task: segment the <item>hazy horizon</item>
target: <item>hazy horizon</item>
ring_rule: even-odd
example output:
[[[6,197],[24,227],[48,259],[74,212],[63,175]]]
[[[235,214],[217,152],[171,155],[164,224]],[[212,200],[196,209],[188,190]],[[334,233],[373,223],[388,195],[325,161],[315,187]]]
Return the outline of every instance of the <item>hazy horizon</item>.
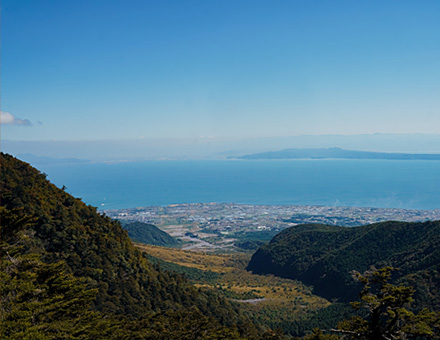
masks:
[[[124,161],[180,159],[223,159],[255,153],[293,148],[305,149],[312,148],[324,148],[337,147],[352,150],[380,152],[417,153],[440,153],[440,134],[370,134],[368,135],[310,135],[272,138],[232,139],[206,138],[177,138],[117,140],[76,141],[19,141],[3,140],[1,144],[2,151],[16,155],[31,154],[39,157],[72,158],[85,159],[98,162],[105,161]]]
[[[345,0],[308,2],[304,1],[183,1],[48,1],[44,0],[22,1],[3,0],[1,11],[2,50],[1,127],[2,148],[7,149],[27,140],[30,153],[36,142],[49,148],[39,153],[50,155],[65,145],[65,156],[95,149],[95,157],[111,151],[100,145],[117,140],[114,157],[127,152],[129,144],[135,149],[129,157],[142,157],[142,144],[148,157],[204,157],[238,148],[251,151],[264,151],[268,148],[301,147],[320,145],[368,149],[350,137],[326,144],[317,140],[305,142],[303,136],[394,134],[438,134],[440,123],[440,45],[439,2],[434,0],[389,2],[379,1],[357,2]],[[440,147],[402,142],[383,145],[385,151],[440,152]],[[372,142],[371,151],[381,147]],[[76,145],[90,141],[82,149]]]

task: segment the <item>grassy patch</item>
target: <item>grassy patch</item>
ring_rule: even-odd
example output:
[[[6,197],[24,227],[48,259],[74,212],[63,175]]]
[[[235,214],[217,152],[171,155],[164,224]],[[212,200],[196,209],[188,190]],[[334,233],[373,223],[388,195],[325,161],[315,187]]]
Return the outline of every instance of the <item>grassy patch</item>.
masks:
[[[311,289],[300,282],[288,279],[279,278],[272,275],[257,275],[245,270],[251,255],[242,253],[232,254],[218,254],[192,251],[137,244],[140,249],[155,258],[188,269],[178,269],[170,267],[166,269],[182,272],[189,270],[189,277],[197,288],[215,290],[231,300],[259,300],[254,303],[238,303],[242,312],[258,323],[272,327],[275,323],[279,326],[292,323],[305,316],[330,305],[328,301],[312,294]],[[277,324],[275,320],[283,320]],[[207,273],[209,280],[206,275],[200,272]]]

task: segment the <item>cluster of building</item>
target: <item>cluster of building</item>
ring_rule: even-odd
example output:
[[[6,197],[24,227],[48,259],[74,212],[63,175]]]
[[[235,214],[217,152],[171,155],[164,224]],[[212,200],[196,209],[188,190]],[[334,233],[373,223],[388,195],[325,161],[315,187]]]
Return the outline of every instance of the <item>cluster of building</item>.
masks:
[[[237,230],[246,231],[259,231],[281,229],[291,226],[304,223],[318,223],[345,226],[355,226],[390,220],[403,221],[417,221],[440,220],[440,209],[432,210],[418,210],[348,207],[314,206],[260,205],[253,205],[229,203],[193,203],[189,204],[178,204],[166,206],[153,206],[137,208],[105,211],[108,216],[122,220],[138,221],[162,226],[169,225],[197,225],[200,230],[225,233]]]

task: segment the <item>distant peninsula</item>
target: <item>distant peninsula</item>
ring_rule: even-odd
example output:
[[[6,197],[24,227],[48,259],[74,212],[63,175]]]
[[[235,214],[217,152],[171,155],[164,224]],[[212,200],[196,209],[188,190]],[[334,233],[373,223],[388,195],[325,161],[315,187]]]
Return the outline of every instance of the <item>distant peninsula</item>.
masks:
[[[399,153],[371,152],[365,151],[347,150],[336,147],[326,148],[290,149],[252,154],[235,157],[238,159],[245,159],[250,160],[255,159],[373,159],[396,160],[440,160],[440,154],[421,154]]]

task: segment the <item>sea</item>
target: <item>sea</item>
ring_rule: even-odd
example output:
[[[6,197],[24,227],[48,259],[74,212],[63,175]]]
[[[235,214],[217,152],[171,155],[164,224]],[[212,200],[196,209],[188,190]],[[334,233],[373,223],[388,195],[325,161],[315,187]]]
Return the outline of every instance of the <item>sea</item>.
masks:
[[[427,210],[440,209],[440,161],[408,160],[338,160],[309,159],[307,160],[179,160],[103,163],[83,163],[35,165],[43,172],[47,174],[50,181],[60,187],[65,186],[68,192],[101,210],[131,208],[149,206],[160,206],[183,203],[237,203],[257,205],[310,205],[394,208]]]

